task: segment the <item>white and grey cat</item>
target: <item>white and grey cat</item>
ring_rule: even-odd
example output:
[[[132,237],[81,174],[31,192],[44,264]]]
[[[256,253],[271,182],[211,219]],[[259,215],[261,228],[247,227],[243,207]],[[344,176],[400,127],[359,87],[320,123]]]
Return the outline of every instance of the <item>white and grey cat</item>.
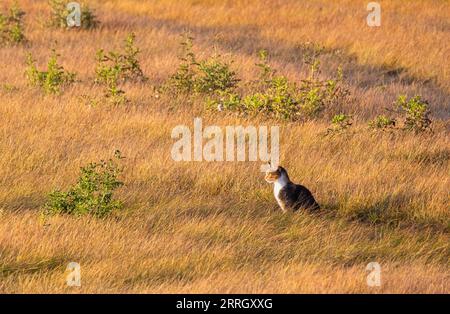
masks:
[[[274,184],[274,195],[279,205],[284,212],[295,211],[301,208],[311,210],[317,210],[321,208],[314,198],[311,192],[306,187],[294,183],[290,181],[287,171],[283,167],[279,166],[275,171],[271,170],[267,170],[265,177],[266,181]]]

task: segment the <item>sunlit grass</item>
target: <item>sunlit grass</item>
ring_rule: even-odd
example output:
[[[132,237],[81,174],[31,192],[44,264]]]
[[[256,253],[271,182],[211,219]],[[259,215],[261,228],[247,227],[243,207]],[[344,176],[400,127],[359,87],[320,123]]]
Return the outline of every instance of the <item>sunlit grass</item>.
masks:
[[[125,0],[92,3],[101,26],[93,31],[51,31],[39,26],[38,18],[48,10],[42,2],[19,1],[26,12],[26,34],[33,46],[6,47],[1,49],[0,92],[0,292],[236,292],[379,292],[418,293],[449,292],[449,176],[448,97],[450,78],[446,69],[448,49],[445,39],[448,2],[414,1],[406,6],[399,1],[383,2],[382,28],[365,30],[365,5],[355,1],[243,1],[226,2],[210,1],[155,1],[151,3]],[[203,98],[160,94],[156,99],[154,87],[160,85],[177,70],[180,35],[188,28],[196,39],[196,54],[204,58],[218,51],[233,60],[237,75],[245,81],[256,78],[257,51],[265,47],[271,54],[271,65],[291,79],[303,79],[309,70],[302,63],[302,50],[297,46],[308,41],[323,44],[329,51],[319,56],[325,78],[343,64],[345,81],[357,101],[345,108],[354,116],[355,123],[347,132],[331,137],[324,136],[329,125],[325,120],[296,123],[204,111]],[[298,213],[294,215],[282,215],[257,162],[225,163],[179,163],[172,160],[170,152],[173,143],[170,134],[173,127],[182,123],[192,128],[194,117],[202,116],[204,125],[280,125],[281,162],[288,170],[293,181],[309,187],[323,208],[320,214]],[[124,157],[123,185],[116,196],[124,202],[124,209],[107,218],[55,216],[42,221],[40,212],[49,192],[55,187],[65,189],[76,182],[80,167],[89,162],[110,157],[117,148]],[[94,85],[96,50],[114,50],[131,30],[136,33],[136,45],[141,48],[140,63],[149,81],[123,84],[130,104],[115,107],[103,100],[103,87]],[[367,129],[367,122],[392,104],[399,93],[422,94],[430,103],[434,132],[418,135],[402,131],[378,132]],[[56,39],[61,65],[77,73],[79,81],[66,88],[60,96],[46,96],[28,85],[24,76],[26,52],[31,50],[39,65],[45,64],[50,46]],[[366,285],[366,264],[376,261],[382,266],[382,287],[372,289]],[[67,287],[65,270],[69,262],[81,263],[81,288]],[[88,104],[83,95],[100,99],[97,105]]]

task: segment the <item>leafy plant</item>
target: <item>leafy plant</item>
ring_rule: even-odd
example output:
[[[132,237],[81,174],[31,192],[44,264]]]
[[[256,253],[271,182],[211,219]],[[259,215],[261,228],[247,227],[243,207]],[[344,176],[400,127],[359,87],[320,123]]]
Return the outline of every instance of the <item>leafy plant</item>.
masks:
[[[117,104],[121,104],[126,102],[125,92],[119,86],[119,79],[121,71],[117,65],[107,66],[102,69],[101,80],[96,81],[105,84],[105,95],[112,100],[113,103]]]
[[[69,13],[67,10],[66,5],[67,5],[66,1],[62,0],[49,0],[48,2],[50,6],[51,10],[51,17],[48,25],[52,27],[60,28],[64,28],[68,27],[67,22],[67,16]]]
[[[181,43],[183,53],[180,59],[180,64],[176,72],[171,77],[168,82],[168,88],[177,91],[185,93],[196,92],[210,94],[223,92],[235,88],[239,81],[236,77],[236,73],[231,70],[231,64],[223,61],[219,55],[214,56],[205,60],[198,61],[193,51],[193,38],[186,35]]]
[[[260,74],[257,82],[258,82],[260,86],[267,87],[272,81],[272,80],[276,73],[276,71],[269,65],[268,60],[268,54],[267,50],[260,50],[258,53],[259,61],[260,62],[255,64],[260,70]]]
[[[338,108],[343,105],[350,92],[341,85],[342,77],[342,69],[338,70],[337,78],[324,81],[319,79],[316,75],[319,69],[319,65],[318,61],[311,63],[311,71],[308,78],[301,81],[299,86],[294,82],[289,81],[285,76],[275,75],[275,71],[267,64],[267,51],[260,51],[259,56],[261,62],[256,64],[260,69],[260,74],[259,79],[254,86],[257,92],[252,94],[241,96],[227,90],[225,98],[223,93],[219,94],[220,100],[209,99],[207,105],[210,108],[219,107],[251,114],[264,114],[278,119],[289,120],[296,120],[316,117],[326,109],[331,110],[332,106]]]
[[[239,95],[236,94],[231,92],[225,91],[223,92],[219,92],[215,95],[217,96],[218,95],[217,99],[215,98],[208,98],[206,102],[206,106],[208,109],[222,111],[227,110],[236,111],[240,110],[241,102],[242,101]]]
[[[384,130],[391,129],[395,128],[396,124],[396,120],[383,115],[379,115],[374,119],[370,121],[369,122],[369,128],[374,129]]]
[[[302,80],[299,88],[298,101],[302,110],[307,117],[316,117],[325,110],[338,109],[347,101],[347,96],[349,95],[349,91],[342,84],[343,75],[341,67],[338,70],[336,78],[326,80],[322,80],[318,78],[317,74],[320,68],[320,63],[316,60],[310,64],[310,74],[308,78],[304,80]]]
[[[285,77],[280,76],[273,79],[269,82],[270,86],[263,92],[259,92],[242,97],[235,93],[227,91],[219,93],[219,100],[209,99],[206,107],[213,109],[215,107],[227,110],[237,111],[248,114],[264,114],[278,119],[289,120],[295,120],[299,115],[298,104],[293,93],[295,92],[295,88],[292,83],[288,81]]]
[[[9,14],[7,15],[0,13],[0,44],[15,44],[24,42],[26,39],[24,35],[23,18],[25,12],[21,10],[17,2],[15,2],[9,11]]]
[[[428,103],[422,100],[420,96],[415,96],[409,99],[408,100],[406,95],[402,95],[398,97],[395,105],[403,111],[404,115],[404,128],[407,130],[413,131],[416,133],[423,132],[431,129],[431,125],[432,121],[429,117],[430,112],[428,108]]]
[[[280,76],[272,79],[268,82],[269,86],[264,93],[258,93],[247,96],[243,99],[243,106],[248,111],[256,111],[271,115],[279,119],[290,120],[294,120],[299,116],[298,106],[298,102],[295,94],[296,90],[296,86],[285,77]]]
[[[81,28],[84,29],[92,29],[97,27],[100,23],[97,18],[93,11],[92,11],[88,5],[82,5],[81,10]]]
[[[322,45],[316,42],[303,42],[305,43],[300,43],[298,48],[300,48],[302,52],[302,55],[304,63],[310,66],[313,66],[314,64],[318,66],[319,65],[318,60],[317,62],[319,56],[326,51],[326,48]]]
[[[141,68],[139,60],[137,58],[141,51],[135,44],[136,35],[133,33],[129,33],[125,40],[124,52],[121,56],[121,67],[123,74],[123,80],[130,80],[134,81],[139,80],[144,81],[148,79],[144,74]]]
[[[236,73],[231,70],[231,64],[220,60],[220,56],[214,56],[198,63],[198,76],[194,82],[195,90],[201,93],[212,93],[220,91],[222,92],[231,89],[235,87],[239,81],[236,77]]]
[[[112,51],[106,52],[101,48],[97,53],[96,82],[103,83],[107,82],[110,75],[111,69],[114,69],[115,76],[117,76],[117,80],[124,81],[135,81],[139,80],[144,81],[147,79],[144,74],[140,66],[140,62],[138,61],[137,57],[140,52],[140,49],[134,45],[136,34],[131,33],[126,36],[123,52]]]
[[[31,53],[28,53],[26,62],[27,66],[26,71],[26,76],[29,82],[33,86],[38,86],[42,88],[46,94],[60,94],[62,86],[69,85],[75,81],[75,73],[65,71],[63,67],[59,65],[57,61],[58,55],[55,50],[52,50],[52,54],[47,64],[47,71],[39,71],[36,66],[36,60],[32,57]]]
[[[114,191],[124,184],[118,179],[123,170],[119,165],[120,160],[124,158],[121,155],[120,151],[116,151],[113,158],[106,161],[102,160],[99,162],[92,162],[80,169],[80,176],[76,184],[68,189],[67,191],[63,191],[56,189],[49,194],[47,202],[44,207],[44,215],[65,214],[75,215],[78,216],[87,214],[99,217],[103,217],[114,211],[123,208],[122,202],[114,199]]]
[[[66,5],[72,1],[60,0],[49,0],[49,4],[51,8],[51,16],[49,24],[50,27],[61,28],[70,28],[67,22],[67,18],[70,13]],[[88,5],[82,4],[81,7],[81,14],[80,18],[81,22],[81,29],[91,29],[96,27],[100,24],[95,15]]]
[[[97,78],[96,79],[96,83],[102,83],[105,87],[105,93],[106,97],[111,97],[114,103],[120,103],[125,101],[124,91],[119,88],[119,80],[122,71],[120,63],[118,54],[114,52],[110,52],[107,57],[104,53],[102,49],[97,54],[98,65],[96,69]]]
[[[341,113],[334,116],[333,117],[331,121],[331,127],[327,129],[327,134],[333,134],[342,132],[349,128],[352,124],[352,117],[349,115],[342,113]]]
[[[195,69],[198,64],[196,60],[196,57],[192,49],[193,47],[193,38],[189,36],[185,36],[181,43],[182,50],[182,54],[179,58],[180,64],[176,72],[171,77],[169,81],[169,85],[179,91],[183,92],[188,93],[194,90],[195,82],[195,76],[196,74]]]
[[[114,102],[121,103],[125,101],[124,94],[125,92],[119,88],[119,83],[127,81],[144,81],[147,79],[144,74],[140,66],[140,63],[137,58],[140,51],[134,44],[136,34],[132,33],[127,36],[123,50],[123,52],[110,51],[106,53],[103,49],[99,50],[96,55],[97,61],[95,82],[105,85],[106,89],[106,96],[112,98]]]

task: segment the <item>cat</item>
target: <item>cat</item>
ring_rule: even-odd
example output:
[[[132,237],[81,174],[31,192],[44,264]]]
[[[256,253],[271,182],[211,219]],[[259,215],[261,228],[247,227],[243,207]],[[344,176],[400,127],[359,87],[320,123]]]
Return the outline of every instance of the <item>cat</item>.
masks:
[[[279,166],[275,171],[269,170],[266,172],[265,179],[268,183],[274,183],[274,194],[277,201],[283,212],[293,211],[293,212],[301,208],[311,210],[317,210],[321,208],[314,198],[311,192],[306,187],[294,183],[290,181],[287,171],[283,167]]]

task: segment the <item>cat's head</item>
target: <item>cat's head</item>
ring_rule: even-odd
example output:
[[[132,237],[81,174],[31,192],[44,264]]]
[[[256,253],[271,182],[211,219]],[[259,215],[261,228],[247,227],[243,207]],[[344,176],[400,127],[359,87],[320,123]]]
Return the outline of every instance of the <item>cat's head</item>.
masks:
[[[285,176],[287,179],[287,172],[283,167],[279,166],[278,166],[276,170],[269,169],[267,172],[266,170],[265,179],[268,183],[273,183],[279,179],[280,177]]]

